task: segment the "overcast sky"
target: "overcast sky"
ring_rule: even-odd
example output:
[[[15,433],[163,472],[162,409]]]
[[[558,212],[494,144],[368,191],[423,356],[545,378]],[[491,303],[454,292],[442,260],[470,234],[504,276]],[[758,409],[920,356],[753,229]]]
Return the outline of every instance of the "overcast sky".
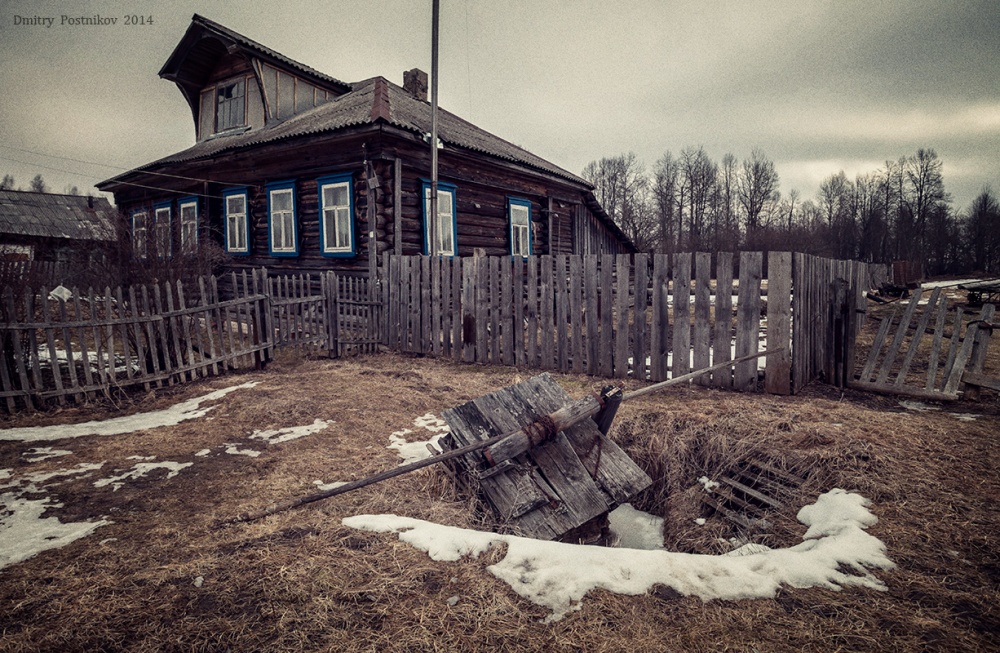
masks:
[[[702,146],[715,162],[730,152],[742,161],[756,148],[775,162],[784,196],[795,188],[803,199],[814,198],[821,180],[843,169],[850,179],[923,148],[934,148],[944,165],[944,181],[957,209],[964,209],[986,184],[1000,193],[1000,3],[996,0],[761,1],[661,0],[657,1],[441,0],[440,106],[578,175],[590,160],[632,151],[651,169],[663,152]],[[156,76],[196,12],[347,83],[379,75],[401,85],[403,71],[416,66],[430,72],[431,0],[248,2],[238,1],[0,0],[0,173],[11,173],[23,188],[39,172],[57,193],[74,184],[85,192],[102,179],[188,147],[195,141],[192,116],[177,87]],[[94,26],[60,24],[63,16],[117,18],[116,25]],[[128,15],[152,17],[152,26],[124,26]],[[22,24],[35,16],[55,18],[52,27]]]

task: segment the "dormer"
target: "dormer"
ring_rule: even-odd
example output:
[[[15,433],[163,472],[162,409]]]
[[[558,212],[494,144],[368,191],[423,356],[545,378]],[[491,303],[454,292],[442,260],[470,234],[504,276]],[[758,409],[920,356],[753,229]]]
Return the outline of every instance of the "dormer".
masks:
[[[242,133],[274,124],[351,91],[349,85],[288,58],[227,28],[195,14],[188,29],[159,73],[160,77],[175,82],[191,108],[198,141]]]

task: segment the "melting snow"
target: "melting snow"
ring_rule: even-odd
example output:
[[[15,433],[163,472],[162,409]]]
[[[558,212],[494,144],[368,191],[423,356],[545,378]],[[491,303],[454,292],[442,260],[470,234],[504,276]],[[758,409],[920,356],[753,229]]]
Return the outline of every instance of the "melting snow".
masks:
[[[919,412],[935,411],[940,410],[940,407],[932,406],[922,402],[913,400],[900,400],[898,404],[906,409]]]
[[[116,435],[165,426],[171,426],[183,421],[202,417],[215,406],[200,407],[202,403],[219,399],[236,390],[255,387],[259,382],[248,382],[239,385],[214,391],[188,400],[166,409],[145,413],[99,421],[94,421],[82,423],[45,426],[25,427],[0,430],[0,440],[47,441],[91,435]]]
[[[129,470],[118,476],[98,480],[94,482],[94,487],[103,487],[111,484],[114,492],[124,485],[123,481],[133,479],[137,479],[156,469],[165,469],[169,470],[166,479],[170,479],[178,474],[180,470],[193,465],[193,463],[181,463],[170,461],[162,462],[142,462],[135,465]]]
[[[231,444],[226,446],[225,453],[232,455],[243,455],[254,458],[260,456],[262,452],[254,450],[246,449],[242,450],[237,447],[239,446],[235,444]]]
[[[428,413],[415,419],[413,423],[414,427],[421,428],[436,434],[427,441],[407,442],[402,436],[413,433],[410,429],[403,429],[390,434],[388,448],[397,450],[398,454],[402,459],[401,466],[431,457],[431,453],[427,447],[428,444],[436,445],[439,439],[445,436],[450,430],[446,422],[438,418],[431,413]]]
[[[249,436],[252,439],[258,439],[263,440],[270,444],[280,443],[299,438],[323,430],[334,422],[316,418],[312,424],[308,425],[272,430],[258,430]]]
[[[0,502],[4,507],[0,515],[0,569],[27,559],[43,551],[64,546],[75,540],[86,536],[101,526],[113,523],[107,520],[90,522],[62,523],[55,517],[41,517],[48,508],[57,508],[63,505],[58,503],[51,503],[49,498],[33,500],[26,499],[13,493],[0,494]]]
[[[573,545],[462,529],[394,515],[359,515],[342,520],[349,527],[379,532],[397,532],[400,539],[424,551],[434,560],[455,561],[466,555],[476,557],[497,543],[507,543],[507,556],[487,569],[514,589],[521,596],[552,611],[545,621],[555,621],[579,607],[586,592],[596,587],[631,596],[645,593],[656,583],[667,585],[682,594],[711,599],[772,598],[782,585],[798,588],[821,587],[837,590],[855,585],[885,591],[885,584],[870,573],[869,568],[892,569],[895,564],[886,556],[884,543],[863,530],[878,521],[867,509],[868,499],[836,488],[800,510],[797,519],[809,527],[801,545],[737,556],[717,556]]]
[[[66,450],[56,450],[49,447],[40,447],[29,449],[21,454],[24,457],[26,462],[33,463],[48,459],[72,454],[72,451]]]
[[[347,484],[347,482],[340,481],[336,481],[329,483],[324,483],[320,480],[314,480],[313,483],[316,486],[318,490],[323,491],[334,489]]]
[[[650,550],[663,549],[663,527],[664,519],[636,509],[627,502],[608,514],[610,528],[619,538],[618,546],[622,548]]]

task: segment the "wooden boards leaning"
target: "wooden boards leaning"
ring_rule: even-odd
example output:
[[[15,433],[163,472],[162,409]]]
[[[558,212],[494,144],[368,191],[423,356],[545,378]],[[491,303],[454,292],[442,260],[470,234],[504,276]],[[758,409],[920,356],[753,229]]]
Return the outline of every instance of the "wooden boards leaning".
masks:
[[[538,539],[553,540],[618,506],[649,486],[652,480],[612,440],[601,434],[592,420],[585,420],[559,434],[552,440],[493,468],[487,469],[479,452],[457,459],[457,473],[469,479],[478,479],[480,493],[492,509],[503,530]],[[545,372],[514,386],[507,387],[443,412],[442,416],[451,428],[452,447],[457,448],[523,427],[571,403],[573,399]]]

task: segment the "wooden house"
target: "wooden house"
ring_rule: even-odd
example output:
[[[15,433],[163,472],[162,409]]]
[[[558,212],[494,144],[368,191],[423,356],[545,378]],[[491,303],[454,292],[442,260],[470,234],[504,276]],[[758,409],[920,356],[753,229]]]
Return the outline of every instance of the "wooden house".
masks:
[[[197,138],[194,146],[97,184],[101,190],[113,192],[119,206],[131,217],[135,255],[169,256],[196,246],[202,238],[216,239],[230,255],[233,267],[264,266],[275,273],[324,269],[368,271],[372,253],[428,254],[431,107],[427,99],[427,74],[415,69],[405,73],[402,87],[379,76],[348,84],[290,59],[219,24],[197,15],[161,70],[160,77],[175,82],[190,106]],[[444,110],[439,110],[439,214],[438,253],[449,255],[518,255],[558,253],[627,253],[635,248],[597,202],[587,181]]]
[[[100,256],[117,241],[116,225],[118,213],[105,198],[99,197],[45,193],[29,191],[1,190],[0,195],[0,261],[86,262]]]

